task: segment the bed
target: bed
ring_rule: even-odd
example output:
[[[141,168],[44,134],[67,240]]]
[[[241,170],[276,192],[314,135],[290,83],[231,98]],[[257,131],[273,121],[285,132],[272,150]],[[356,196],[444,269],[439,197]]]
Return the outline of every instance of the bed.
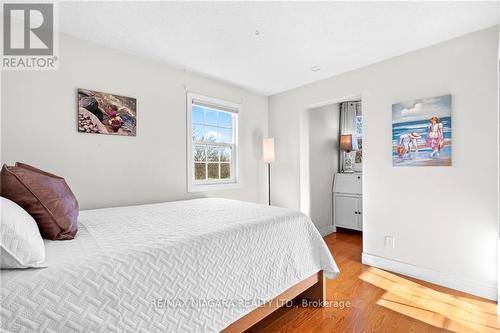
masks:
[[[1,326],[4,331],[13,332],[45,331],[66,332],[200,332],[238,331],[246,328],[265,314],[260,306],[280,295],[290,297],[323,283],[322,277],[333,278],[338,274],[338,269],[324,241],[310,220],[303,214],[287,209],[231,200],[209,198],[145,205],[81,211],[79,219],[79,231],[76,238],[70,241],[45,241],[48,268],[23,270],[1,270]]]

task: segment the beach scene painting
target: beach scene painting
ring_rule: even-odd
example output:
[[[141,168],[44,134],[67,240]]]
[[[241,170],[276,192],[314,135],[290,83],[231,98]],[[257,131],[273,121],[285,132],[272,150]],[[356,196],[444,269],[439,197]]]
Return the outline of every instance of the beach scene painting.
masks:
[[[435,97],[425,98],[394,104],[392,106],[392,154],[393,166],[451,166],[452,162],[452,121],[451,114],[452,108],[451,99],[451,95],[444,95]]]
[[[78,89],[78,131],[84,133],[92,133],[116,135],[127,136],[136,136],[136,113],[137,103],[135,98],[116,95],[108,93],[84,89]]]

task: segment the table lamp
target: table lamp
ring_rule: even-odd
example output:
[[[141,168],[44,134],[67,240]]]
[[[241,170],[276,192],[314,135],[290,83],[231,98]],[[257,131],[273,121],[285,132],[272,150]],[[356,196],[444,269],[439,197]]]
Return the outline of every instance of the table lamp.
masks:
[[[344,157],[343,161],[342,172],[346,173],[350,173],[354,172],[352,156],[349,154],[353,149],[353,137],[350,133],[346,135],[341,135],[340,137],[340,141],[339,148],[343,151]]]

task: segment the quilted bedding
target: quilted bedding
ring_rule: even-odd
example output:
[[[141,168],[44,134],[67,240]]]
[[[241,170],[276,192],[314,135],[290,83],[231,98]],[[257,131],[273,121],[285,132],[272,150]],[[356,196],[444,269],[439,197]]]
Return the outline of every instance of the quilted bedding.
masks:
[[[48,268],[23,270],[1,270],[1,326],[3,331],[17,332],[217,332],[263,303],[273,298],[294,284],[322,269],[328,278],[335,278],[338,269],[326,245],[310,220],[301,213],[286,209],[224,199],[197,199],[157,204],[82,211],[79,218],[79,232],[73,241],[45,241]]]

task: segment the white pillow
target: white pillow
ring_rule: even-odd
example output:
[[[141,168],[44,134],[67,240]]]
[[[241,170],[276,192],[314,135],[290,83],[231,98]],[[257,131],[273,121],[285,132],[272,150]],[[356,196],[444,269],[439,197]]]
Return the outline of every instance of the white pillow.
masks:
[[[0,209],[1,213],[0,230],[0,269],[40,267],[47,267],[43,263],[45,259],[45,247],[37,225],[34,219],[22,208],[14,202],[1,196]]]

